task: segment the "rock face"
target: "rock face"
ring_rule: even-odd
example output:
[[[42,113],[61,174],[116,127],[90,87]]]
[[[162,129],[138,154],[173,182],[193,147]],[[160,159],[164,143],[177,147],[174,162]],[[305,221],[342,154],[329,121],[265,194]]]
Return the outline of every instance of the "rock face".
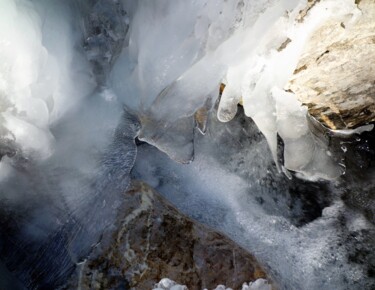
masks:
[[[344,23],[333,20],[324,24],[313,34],[286,89],[294,92],[299,100],[308,106],[309,113],[319,121],[331,129],[351,129],[375,121],[375,2],[371,0],[363,0],[358,3],[359,9],[362,13],[354,23]]]
[[[139,182],[134,182],[131,190],[126,193],[127,201],[123,206],[122,213],[111,237],[103,239],[91,256],[78,267],[78,271],[64,289],[76,288],[81,289],[135,289],[144,290],[151,289],[162,277],[168,277],[180,284],[184,284],[192,290],[213,289],[219,284],[224,284],[234,289],[240,289],[243,282],[252,281],[258,278],[269,278],[253,256],[224,236],[190,220],[179,212],[145,183]]]
[[[87,58],[91,63],[99,86],[104,85],[106,77],[120,52],[121,52],[125,37],[129,28],[127,15],[119,1],[115,0],[111,1],[95,0],[93,1],[77,1],[78,8],[81,10],[84,16],[82,23],[83,36],[84,40],[83,47],[86,53]]]

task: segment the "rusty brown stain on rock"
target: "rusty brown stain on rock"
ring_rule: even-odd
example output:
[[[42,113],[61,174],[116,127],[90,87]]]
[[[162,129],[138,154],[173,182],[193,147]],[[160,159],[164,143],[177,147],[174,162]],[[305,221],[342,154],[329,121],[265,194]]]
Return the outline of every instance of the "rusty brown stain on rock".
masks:
[[[224,83],[222,83],[220,85],[219,92],[219,96],[220,98],[226,86]],[[243,106],[243,99],[241,95],[240,100],[238,104],[242,106]]]
[[[219,90],[219,95],[221,96],[226,86],[223,82],[222,84],[221,82]]]
[[[295,69],[295,70],[293,74],[297,74],[302,71],[307,69],[307,65],[303,65]]]
[[[302,21],[303,23],[304,19],[309,12],[320,0],[308,0],[308,2],[305,8],[299,12],[299,14],[296,19],[296,21],[301,23]]]
[[[280,52],[286,48],[292,40],[289,38],[287,38],[280,46],[277,50],[279,52]]]

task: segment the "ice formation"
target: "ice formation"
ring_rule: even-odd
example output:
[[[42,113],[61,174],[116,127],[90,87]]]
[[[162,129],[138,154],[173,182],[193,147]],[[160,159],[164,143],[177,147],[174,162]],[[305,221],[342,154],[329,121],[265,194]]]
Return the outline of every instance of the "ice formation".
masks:
[[[93,89],[93,84],[90,80],[89,75],[90,70],[84,58],[79,58],[79,52],[73,48],[77,42],[71,23],[75,23],[74,15],[70,15],[65,6],[55,0],[53,4],[46,5],[44,0],[34,4],[27,1],[2,0],[0,4],[0,64],[0,110],[1,114],[0,129],[0,139],[14,145],[0,155],[15,155],[12,151],[19,150],[38,159],[51,156],[55,139],[49,128],[63,117],[65,113],[76,107],[80,100]]]
[[[245,1],[205,1],[190,3],[177,1],[167,4],[163,2],[151,5],[140,2],[131,21],[137,28],[130,29],[129,43],[119,61],[113,75],[115,91],[121,96],[127,91],[140,97],[124,101],[128,105],[138,111],[143,125],[140,138],[157,147],[179,162],[190,162],[195,154],[191,138],[194,125],[193,114],[209,100],[217,98],[219,83],[223,81],[226,85],[221,98],[217,117],[224,122],[231,120],[237,111],[237,105],[241,100],[245,109],[245,113],[255,121],[258,127],[266,137],[277,165],[277,133],[285,142],[285,163],[281,165],[290,170],[298,172],[307,178],[319,178],[330,179],[339,176],[343,171],[307,130],[306,111],[294,98],[293,94],[285,92],[283,88],[296,68],[298,59],[309,36],[319,25],[330,19],[339,19],[349,26],[360,13],[353,1],[326,0],[315,3],[315,7],[301,20],[300,12],[306,7],[308,1],[259,1],[252,3]],[[153,10],[150,23],[139,25],[140,20],[150,15]],[[120,83],[118,77],[126,81]],[[179,11],[185,11],[184,17]],[[305,155],[300,152],[312,152]]]
[[[210,110],[218,96],[219,84],[223,81],[226,85],[220,100],[218,115],[220,121],[230,121],[237,111],[237,104],[241,101],[247,115],[251,117],[266,137],[277,165],[302,174],[307,178],[335,178],[343,171],[310,133],[305,119],[306,111],[294,98],[293,94],[284,91],[283,87],[295,69],[304,44],[311,32],[327,19],[339,18],[349,26],[359,12],[353,1],[328,0],[318,2],[302,22],[297,20],[300,11],[307,5],[306,1],[258,1],[254,3],[240,0],[232,1],[167,2],[161,1],[153,3],[124,1],[106,5],[99,1],[91,8],[85,1],[78,1],[78,12],[72,13],[68,6],[56,1],[48,3],[41,0],[36,2],[3,0],[1,4],[1,82],[1,155],[5,156],[1,166],[1,177],[9,171],[9,156],[14,156],[18,152],[26,158],[42,159],[52,155],[56,137],[50,130],[70,111],[91,93],[98,84],[113,88],[113,93],[108,94],[120,107],[123,103],[141,119],[142,127],[139,137],[162,150],[179,162],[190,162],[194,157],[193,134],[195,125],[194,114],[201,109]],[[90,15],[84,17],[85,52],[77,48],[83,36],[76,31],[81,13]],[[285,143],[284,164],[279,164],[277,157],[277,133]],[[104,76],[109,74],[114,64],[108,84]],[[94,66],[95,80],[89,63]],[[104,31],[94,32],[102,26]],[[126,35],[128,24],[131,28]]]
[[[348,21],[355,21],[355,17],[359,12],[352,1],[323,1],[317,4],[307,17],[300,23],[296,20],[301,10],[306,3],[289,1],[289,7],[285,7],[281,0],[275,7],[269,8],[249,30],[248,34],[262,30],[264,34],[256,40],[258,44],[254,45],[254,38],[244,44],[248,53],[241,60],[241,64],[229,67],[226,76],[227,85],[221,99],[218,112],[218,118],[223,121],[228,121],[232,119],[237,109],[238,96],[242,96],[242,101],[246,114],[252,118],[267,139],[275,160],[277,155],[276,148],[277,141],[276,136],[277,132],[282,138],[285,145],[284,160],[287,169],[303,173],[310,177],[317,177],[330,178],[337,177],[340,173],[336,165],[327,155],[325,149],[316,144],[308,130],[306,118],[306,109],[297,101],[292,93],[285,92],[283,88],[295,69],[305,43],[312,32],[322,23],[332,18],[337,18]],[[287,16],[284,12],[289,9]],[[270,17],[274,21],[269,21]]]
[[[188,288],[184,285],[180,285],[173,281],[167,278],[163,278],[160,282],[156,284],[152,290],[188,290]],[[257,279],[256,281],[248,283],[245,282],[242,286],[242,288],[237,290],[269,290],[273,289],[271,287],[265,279]],[[236,290],[238,289],[227,288],[223,285],[218,285],[214,290]],[[205,290],[209,290],[207,289],[202,289]]]
[[[283,87],[294,70],[308,36],[327,19],[339,19],[347,26],[355,21],[360,12],[352,0],[319,0],[302,21],[297,20],[300,12],[311,0],[269,0],[247,1],[240,0],[172,1],[165,0],[145,1],[120,0],[116,1],[0,0],[0,197],[2,206],[17,217],[22,213],[23,223],[19,228],[22,251],[12,251],[15,255],[27,249],[30,253],[27,259],[10,257],[7,263],[16,268],[23,283],[35,287],[34,274],[48,286],[65,279],[70,270],[96,243],[102,232],[111,228],[122,193],[126,190],[137,151],[134,141],[139,129],[138,118],[142,126],[139,139],[154,145],[174,159],[188,165],[174,163],[154,148],[142,144],[133,175],[148,182],[187,214],[227,234],[250,251],[273,271],[282,289],[344,289],[350,287],[368,288],[365,269],[359,265],[348,265],[346,258],[347,232],[371,231],[371,227],[361,215],[350,210],[337,198],[330,204],[322,203],[322,216],[308,217],[308,221],[289,222],[308,210],[296,201],[294,212],[290,212],[287,196],[288,183],[273,170],[274,162],[289,176],[288,170],[298,172],[306,179],[331,179],[341,175],[342,169],[308,129],[306,118],[306,109]],[[257,129],[245,130],[242,123],[233,122],[240,101],[246,114],[253,120],[266,139],[260,139]],[[218,97],[220,83],[225,84],[215,118],[227,123],[213,126],[212,112]],[[284,164],[278,162],[277,135],[284,141]],[[267,289],[260,281],[244,285],[243,289]],[[163,281],[159,288],[184,289],[182,285],[165,286]],[[354,132],[334,132],[338,134],[350,134]],[[329,194],[322,190],[321,196]]]

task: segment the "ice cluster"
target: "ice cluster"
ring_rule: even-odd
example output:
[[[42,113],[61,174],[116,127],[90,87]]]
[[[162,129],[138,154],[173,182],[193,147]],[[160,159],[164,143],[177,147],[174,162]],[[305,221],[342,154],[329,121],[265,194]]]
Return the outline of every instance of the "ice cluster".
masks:
[[[0,5],[0,136],[1,144],[10,144],[1,150],[0,155],[13,156],[18,149],[28,156],[33,156],[37,159],[43,159],[52,155],[55,139],[50,128],[57,122],[69,111],[76,107],[80,100],[93,90],[93,84],[90,79],[90,71],[88,64],[75,48],[79,39],[74,31],[75,18],[61,2],[36,1],[38,2],[2,0]]]
[[[334,178],[340,174],[340,170],[327,154],[325,148],[321,148],[315,141],[308,128],[306,118],[306,110],[296,99],[293,93],[285,92],[283,88],[297,66],[297,62],[310,35],[320,25],[329,19],[341,19],[348,22],[354,21],[359,12],[352,1],[322,1],[315,6],[300,24],[297,19],[306,2],[302,1],[279,1],[279,3],[269,8],[260,16],[258,21],[247,30],[246,36],[262,32],[262,34],[244,41],[242,45],[247,54],[242,56],[240,64],[229,66],[225,79],[227,85],[222,95],[218,112],[218,118],[222,121],[228,121],[233,118],[237,110],[237,104],[241,99],[246,115],[252,118],[265,136],[268,142],[275,160],[277,160],[277,133],[283,139],[285,147],[284,156],[284,165],[287,169],[303,173],[308,177]]]
[[[283,87],[295,69],[304,45],[310,34],[327,19],[339,18],[349,26],[359,12],[353,1],[326,0],[318,2],[302,22],[296,20],[308,1],[242,1],[158,1],[151,3],[144,1],[114,1],[107,4],[98,0],[91,6],[85,1],[68,1],[64,4],[58,1],[21,1],[5,0],[1,2],[0,91],[0,154],[4,157],[0,165],[0,177],[10,170],[8,157],[16,155],[39,160],[49,157],[55,149],[56,135],[51,131],[67,113],[77,108],[98,85],[106,87],[102,96],[108,100],[114,100],[117,106],[125,105],[139,117],[142,127],[139,138],[156,146],[178,162],[189,162],[194,159],[193,130],[199,121],[205,127],[205,116],[197,121],[197,112],[210,110],[216,101],[220,82],[226,85],[220,100],[218,119],[226,123],[234,117],[239,101],[243,104],[246,115],[252,118],[267,139],[277,166],[302,173],[307,178],[335,178],[343,171],[310,133],[305,119],[306,111],[292,94],[284,91]],[[279,164],[277,157],[277,134],[284,140],[284,164]],[[83,25],[83,31],[76,30]]]
[[[152,290],[188,290],[188,288],[184,285],[180,285],[173,281],[167,278],[163,278],[160,282],[156,284]],[[242,286],[242,288],[237,290],[269,290],[273,289],[271,287],[265,279],[257,279],[256,281],[248,283],[245,282]],[[227,288],[223,285],[218,285],[214,290],[234,290],[231,288]],[[209,290],[207,289],[202,289],[205,290]]]
[[[294,70],[308,36],[327,19],[339,19],[347,26],[354,22],[359,12],[353,0],[319,0],[302,21],[297,20],[300,11],[313,1],[299,0],[207,0],[197,1],[175,0],[98,0],[94,1],[78,0],[0,0],[0,190],[1,214],[17,221],[3,223],[11,229],[3,231],[1,247],[7,266],[11,265],[23,284],[32,288],[40,285],[55,289],[54,285],[65,281],[69,272],[96,243],[105,230],[111,231],[121,198],[128,185],[137,150],[134,140],[136,136],[156,147],[184,165],[171,161],[165,154],[146,144],[141,145],[132,176],[144,180],[154,187],[186,214],[225,233],[252,253],[271,270],[282,289],[372,289],[364,265],[347,263],[346,241],[352,239],[348,233],[370,232],[371,227],[361,215],[350,210],[337,197],[330,205],[322,202],[320,214],[293,222],[311,209],[301,200],[289,204],[290,186],[274,169],[274,161],[288,175],[288,170],[299,172],[307,179],[337,177],[342,172],[330,155],[311,134],[306,123],[306,111],[290,92],[283,91],[284,85]],[[306,192],[316,197],[327,196],[330,191],[306,183],[294,189],[299,194]],[[240,101],[245,113],[256,123],[257,128],[245,129],[246,121],[234,119]],[[278,163],[277,135],[284,141],[284,163]],[[220,83],[226,84],[214,117],[211,112],[218,102]],[[243,288],[265,289],[259,281]]]
[[[338,19],[347,25],[355,21],[359,13],[354,1],[348,0],[342,1],[332,0],[318,1],[305,17],[301,20],[300,11],[307,7],[307,1],[247,1],[237,0],[235,1],[199,1],[195,2],[177,1],[170,2],[158,1],[152,4],[141,1],[128,7],[129,11],[136,11],[130,17],[129,45],[125,47],[115,67],[112,78],[115,91],[120,95],[130,94],[139,97],[127,98],[124,102],[139,113],[142,124],[140,139],[156,146],[174,159],[181,162],[190,162],[194,157],[194,148],[192,138],[195,123],[193,114],[202,109],[210,110],[218,95],[219,83],[226,84],[220,100],[218,115],[219,120],[226,122],[232,119],[237,111],[237,104],[241,101],[245,110],[245,114],[253,119],[261,131],[266,137],[277,165],[299,173],[309,179],[320,178],[331,179],[340,175],[343,171],[330,156],[329,152],[315,140],[309,131],[306,119],[306,109],[298,102],[293,94],[282,90],[294,71],[305,44],[312,32],[328,19]],[[285,142],[284,165],[277,162],[277,133]],[[150,21],[144,22],[145,17]]]

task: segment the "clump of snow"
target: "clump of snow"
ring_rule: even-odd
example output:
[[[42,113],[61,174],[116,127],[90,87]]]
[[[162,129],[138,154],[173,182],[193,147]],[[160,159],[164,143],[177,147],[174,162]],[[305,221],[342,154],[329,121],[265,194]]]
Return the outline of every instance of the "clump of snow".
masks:
[[[242,290],[271,290],[272,288],[270,284],[268,284],[267,280],[263,279],[257,279],[257,280],[248,284],[244,283],[242,287]]]
[[[155,284],[155,285],[152,290],[188,290],[188,288],[184,285],[180,285],[175,282],[174,281],[167,278],[163,278],[159,283]],[[248,283],[245,282],[242,286],[242,288],[238,290],[271,290],[272,288],[270,284],[268,284],[267,280],[263,279],[257,279],[256,281]],[[237,290],[237,289],[228,288],[223,285],[218,285],[214,290]],[[202,290],[210,290],[206,288]]]
[[[184,285],[180,285],[175,282],[174,281],[167,278],[163,278],[159,283],[155,284],[155,285],[152,290],[188,290],[188,288]]]

